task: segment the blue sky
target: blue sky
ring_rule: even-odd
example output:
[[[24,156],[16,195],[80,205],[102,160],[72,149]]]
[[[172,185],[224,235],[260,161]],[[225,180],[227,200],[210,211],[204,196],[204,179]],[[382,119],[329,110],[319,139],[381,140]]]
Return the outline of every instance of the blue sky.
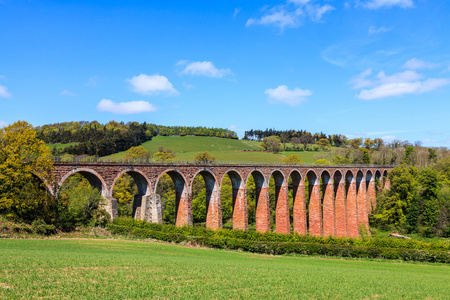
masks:
[[[23,119],[35,125],[68,121],[134,121],[161,124],[230,128],[242,136],[245,130],[270,128],[283,129],[303,129],[311,132],[338,133],[353,137],[396,139],[422,142],[427,146],[450,146],[450,39],[450,0],[372,0],[192,1],[43,1],[0,0],[0,127]]]

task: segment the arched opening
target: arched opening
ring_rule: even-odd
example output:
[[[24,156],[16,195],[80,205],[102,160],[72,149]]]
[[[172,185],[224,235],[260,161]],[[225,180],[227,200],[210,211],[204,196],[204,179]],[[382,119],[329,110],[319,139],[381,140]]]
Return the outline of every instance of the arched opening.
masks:
[[[376,194],[375,179],[371,171],[369,169],[366,174],[366,209],[367,213],[371,213],[372,212],[374,207],[375,207],[376,198]]]
[[[360,227],[361,225],[365,225],[367,230],[368,230],[368,218],[366,206],[367,206],[366,201],[366,180],[365,180],[363,172],[359,169],[356,175],[356,184],[357,204],[357,208],[358,230],[358,234],[361,229]]]
[[[222,217],[224,228],[230,228],[244,230],[248,230],[247,205],[245,195],[245,189],[241,175],[235,171],[230,171],[222,178],[221,189]]]
[[[351,171],[347,171],[345,176],[346,184],[345,188],[346,194],[346,201],[347,213],[346,217],[347,219],[347,233],[349,237],[358,237],[359,235],[357,217],[356,185],[356,181],[355,177]]]
[[[305,184],[305,188],[308,193],[307,196],[307,202],[308,208],[307,212],[308,216],[308,227],[310,235],[318,236],[322,235],[321,207],[320,184],[320,180],[317,176],[313,171],[309,171],[306,176],[308,184]]]
[[[192,225],[192,211],[189,206],[189,199],[187,186],[184,177],[176,171],[172,170],[168,170],[160,176],[157,182],[155,195],[159,196],[161,200],[162,219],[164,223],[171,224],[176,224],[177,226]]]
[[[347,219],[346,217],[347,213],[346,192],[346,188],[345,181],[340,171],[336,171],[333,176],[335,207],[335,216],[336,232],[336,236],[343,237],[347,237]]]
[[[270,210],[272,229],[273,231],[274,227],[277,233],[290,233],[289,201],[288,194],[288,185],[285,179],[283,174],[279,171],[275,171],[270,175],[269,186]]]
[[[328,236],[335,236],[335,210],[333,181],[331,176],[328,171],[323,171],[321,175],[321,212],[322,220],[323,236],[327,237]]]
[[[112,194],[113,198],[117,200],[117,206],[118,216],[128,216],[138,220],[143,220],[151,222],[155,222],[155,218],[149,219],[150,215],[148,210],[151,209],[150,204],[149,197],[143,198],[146,195],[150,195],[150,188],[149,183],[145,176],[141,173],[136,171],[129,170],[121,173],[117,176],[113,183],[111,194]],[[162,216],[156,219],[160,221]],[[147,201],[147,203],[143,202]]]
[[[385,170],[383,171],[382,182],[383,182],[382,185],[382,189],[390,189],[390,182],[388,177],[388,173],[387,170]]]
[[[65,213],[65,224],[62,226],[69,228],[76,225],[85,225],[96,215],[96,211],[103,211],[102,209],[106,210],[110,215],[113,218],[117,217],[117,211],[111,202],[106,199],[107,192],[102,179],[97,174],[84,170],[78,170],[65,175],[60,182],[59,190],[58,194],[63,210],[61,213]]]
[[[269,189],[268,185],[265,180],[264,176],[258,171],[253,171],[249,176],[247,180],[247,192],[248,212],[249,228],[255,228],[257,231],[264,232],[270,231],[270,217],[269,194]]]
[[[294,232],[303,235],[307,235],[306,216],[305,193],[303,186],[301,174],[295,170],[289,175],[289,201],[290,221],[293,226]]]
[[[193,223],[215,229],[222,228],[222,211],[219,204],[219,199],[218,186],[214,177],[209,171],[200,171],[194,178],[191,185],[192,205],[192,211]]]
[[[375,183],[376,193],[378,196],[378,192],[382,189],[383,182],[381,172],[378,170],[376,170],[375,175]]]

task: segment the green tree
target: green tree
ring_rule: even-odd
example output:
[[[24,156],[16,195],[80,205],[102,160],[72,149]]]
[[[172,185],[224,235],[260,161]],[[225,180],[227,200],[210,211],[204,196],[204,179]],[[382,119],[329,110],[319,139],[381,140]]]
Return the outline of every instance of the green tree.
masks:
[[[37,139],[36,134],[31,125],[24,121],[18,121],[10,125],[0,129],[0,212],[29,221],[38,218],[48,219],[53,217],[45,214],[52,212],[51,206],[54,204],[45,193],[46,186],[44,182],[50,183],[51,179],[50,174],[53,167],[52,158],[50,150],[43,141]],[[44,215],[37,215],[36,212],[42,212]]]
[[[331,164],[330,163],[328,160],[324,159],[319,159],[315,161],[314,164],[325,165]]]
[[[215,161],[216,159],[216,157],[212,155],[207,151],[202,151],[204,152],[197,153],[194,158],[194,161],[198,163],[210,163]]]
[[[262,143],[261,144],[262,147],[267,150],[272,152],[277,153],[281,151],[281,147],[280,140],[278,136],[269,136],[271,137],[266,137],[264,138]]]
[[[133,202],[137,187],[134,182],[132,178],[128,174],[124,174],[117,180],[114,186],[113,191],[113,197],[117,200],[118,204],[118,216],[132,216],[133,206]]]

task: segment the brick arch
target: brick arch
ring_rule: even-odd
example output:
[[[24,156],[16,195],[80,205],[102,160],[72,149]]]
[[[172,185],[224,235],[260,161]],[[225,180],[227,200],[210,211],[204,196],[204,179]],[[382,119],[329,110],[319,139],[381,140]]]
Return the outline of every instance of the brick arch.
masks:
[[[55,188],[53,187],[51,183],[49,183],[44,179],[40,176],[34,173],[31,173],[33,177],[34,177],[44,184],[46,189],[47,193],[48,194],[53,197],[56,196],[55,192]]]
[[[306,199],[308,204],[308,212],[307,216],[308,222],[308,231],[310,235],[321,236],[322,234],[322,229],[321,208],[320,185],[320,177],[315,171],[310,169],[306,174],[305,179],[308,178],[308,199]]]
[[[344,174],[340,170],[336,170],[333,174],[334,197],[335,201],[335,232],[336,236],[343,237],[347,237],[347,212],[346,189],[346,180]]]
[[[322,192],[321,193],[321,208],[322,208],[321,212],[322,220],[321,218],[323,236],[327,237],[328,236],[335,236],[335,212],[334,189],[333,178],[328,170],[323,170],[321,174],[322,185],[321,188]]]
[[[160,172],[157,177],[156,182],[153,188],[155,194],[156,192],[157,186],[161,178],[164,174],[168,174],[171,178],[174,183],[175,188],[176,200],[175,206],[176,222],[177,226],[193,225],[192,212],[192,204],[191,200],[189,196],[188,187],[188,182],[184,174],[178,170],[174,168],[169,168]]]
[[[270,171],[269,179],[270,181],[270,177],[274,177],[275,187],[275,224],[277,233],[290,233],[290,224],[289,209],[288,186],[288,178],[286,178],[282,171],[278,169]]]
[[[266,232],[271,230],[270,221],[269,191],[268,180],[260,170],[256,169],[248,173],[246,184],[251,175],[255,181],[256,197],[256,230],[260,232]]]
[[[356,182],[356,175],[353,170],[348,170],[345,174],[345,178],[346,204],[347,210],[346,214],[347,224],[347,235],[350,237],[355,237],[355,238],[359,236],[358,224],[357,213],[357,205]]]
[[[220,184],[217,179],[215,174],[208,169],[204,168],[199,170],[193,175],[192,179],[189,184],[189,193],[192,193],[192,186],[195,178],[199,175],[204,179],[206,191],[206,227],[208,228],[215,229],[222,228],[222,212],[219,194]]]
[[[232,193],[233,223],[233,229],[248,230],[248,214],[246,192],[246,188],[244,179],[242,175],[238,170],[234,169],[228,169],[221,178],[220,185],[222,186],[225,176],[228,175],[231,181],[232,185]]]
[[[139,194],[142,195],[150,194],[151,188],[151,184],[145,173],[138,169],[127,169],[123,170],[115,176],[115,177],[111,186],[110,193],[112,195],[114,187],[118,179],[123,175],[127,173],[132,177],[136,184],[138,188]]]
[[[367,230],[369,229],[368,226],[368,221],[366,197],[366,178],[364,173],[363,170],[359,169],[356,174],[356,189],[357,199],[356,203],[357,205],[357,216],[358,234],[359,232],[359,228],[361,225],[365,225]]]
[[[110,196],[109,191],[109,189],[105,181],[101,175],[94,170],[93,169],[85,168],[76,168],[66,173],[61,179],[58,184],[58,188],[60,189],[67,178],[76,173],[82,174],[81,175],[85,178],[86,178],[92,187],[96,188],[101,191],[102,195],[102,196],[106,197]]]
[[[371,213],[373,209],[376,205],[376,192],[375,181],[375,177],[372,171],[373,170],[367,170],[365,178],[366,182],[366,212]]]

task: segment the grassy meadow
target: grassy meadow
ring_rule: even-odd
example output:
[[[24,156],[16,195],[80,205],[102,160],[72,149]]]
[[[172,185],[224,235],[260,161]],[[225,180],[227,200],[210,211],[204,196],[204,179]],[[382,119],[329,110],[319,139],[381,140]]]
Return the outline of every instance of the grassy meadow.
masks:
[[[275,298],[292,299],[448,299],[450,287],[450,266],[356,260],[323,259],[310,257],[274,256],[210,249],[184,247],[167,244],[97,239],[76,240],[40,239],[0,239],[0,299],[56,298],[101,299],[164,298],[203,299],[271,299]]]
[[[170,149],[176,153],[176,159],[183,160],[192,160],[198,152],[207,151],[216,157],[217,161],[250,162],[282,162],[283,158],[295,153],[306,163],[312,163],[316,160],[313,155],[321,151],[286,151],[275,154],[268,152],[264,152],[259,142],[253,141],[226,139],[214,137],[188,136],[156,136],[150,141],[141,144],[147,151],[156,152],[160,146]],[[108,156],[114,158],[120,158],[125,155],[125,151]],[[293,147],[289,143],[288,147]]]

